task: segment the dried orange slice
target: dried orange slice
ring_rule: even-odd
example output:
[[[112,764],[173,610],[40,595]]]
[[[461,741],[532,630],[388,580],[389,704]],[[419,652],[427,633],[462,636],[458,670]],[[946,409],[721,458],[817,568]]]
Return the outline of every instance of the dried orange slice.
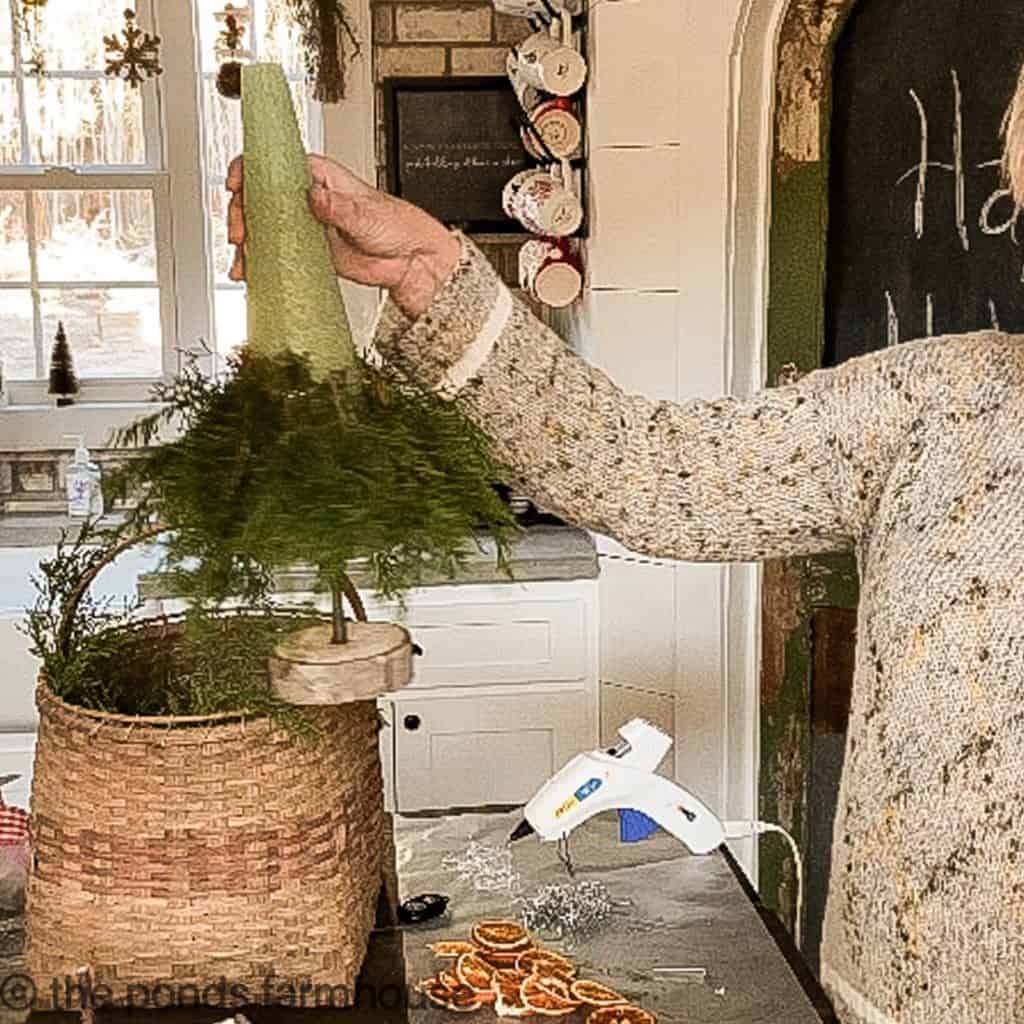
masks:
[[[492,979],[492,990],[495,994],[495,1000],[494,1009],[499,1017],[523,1017],[531,1015],[534,1011],[523,1001],[521,991],[522,984],[528,976],[516,970],[496,970]]]
[[[475,951],[464,954],[458,959],[455,970],[458,980],[464,985],[476,991],[491,991],[491,982],[497,968],[483,960]]]
[[[522,991],[525,999],[530,993],[542,992],[566,1002],[571,1003],[575,1006],[579,1006],[581,1002],[572,995],[570,981],[557,975],[542,975],[534,973],[530,975],[524,980]]]
[[[522,1002],[528,1007],[538,1013],[547,1016],[563,1016],[573,1012],[581,1004],[569,995],[568,985],[556,976],[546,977],[531,975],[522,982],[520,993]]]
[[[463,987],[454,989],[446,985],[438,978],[432,978],[420,983],[419,989],[434,1004],[451,1011],[463,1013],[474,1012],[482,1006],[482,1002],[476,998],[474,993]]]
[[[454,990],[459,988],[463,984],[454,972],[446,970],[441,970],[437,976],[438,980],[447,987]]]
[[[586,1018],[586,1024],[657,1024],[657,1018],[648,1011],[630,1004],[624,1004],[596,1009]]]
[[[445,940],[432,943],[428,947],[436,958],[451,958],[455,959],[467,952],[475,952],[477,948],[474,944],[466,941]]]
[[[573,997],[586,1004],[598,1007],[609,1007],[624,1004],[628,1002],[621,994],[596,982],[587,980],[579,980],[572,983],[570,991]],[[596,1021],[592,1024],[602,1024]]]
[[[557,953],[546,949],[532,948],[518,955],[516,965],[518,969],[542,975],[553,975],[565,978],[573,978],[577,971],[576,965],[571,961]]]
[[[478,948],[477,952],[480,958],[490,965],[498,969],[502,969],[509,970],[517,968],[520,952],[500,953],[495,952],[486,949]]]
[[[477,923],[472,930],[472,941],[485,950],[497,953],[521,952],[532,945],[532,940],[524,928],[516,922],[507,920],[485,920]]]

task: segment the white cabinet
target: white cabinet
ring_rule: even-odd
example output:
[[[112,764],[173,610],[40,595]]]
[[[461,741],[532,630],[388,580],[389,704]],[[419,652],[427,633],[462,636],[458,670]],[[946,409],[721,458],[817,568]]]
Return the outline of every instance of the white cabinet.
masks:
[[[522,804],[571,756],[595,745],[587,715],[587,703],[592,697],[585,690],[536,696],[525,687],[512,694],[500,696],[395,698],[390,702],[394,751],[394,803],[398,812]]]
[[[412,686],[381,701],[388,725],[381,739],[391,806],[399,812],[523,803],[569,756],[597,745],[599,728],[597,654],[597,584],[595,580],[542,583],[444,586],[413,591],[403,614],[393,608],[369,606],[370,617],[396,617],[404,621],[423,650]]]

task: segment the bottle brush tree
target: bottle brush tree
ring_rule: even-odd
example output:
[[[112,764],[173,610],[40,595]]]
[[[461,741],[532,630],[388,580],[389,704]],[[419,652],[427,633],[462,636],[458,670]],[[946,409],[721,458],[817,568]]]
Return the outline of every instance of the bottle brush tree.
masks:
[[[347,640],[342,595],[352,589],[344,570],[352,560],[362,559],[382,596],[397,596],[429,574],[453,574],[481,529],[496,538],[500,560],[517,525],[492,486],[502,476],[481,433],[454,407],[388,372],[363,362],[355,350],[323,229],[308,209],[309,172],[284,74],[276,65],[250,65],[242,70],[247,239],[248,341],[223,377],[209,378],[195,364],[157,391],[164,408],[121,433],[122,444],[141,449],[122,474],[122,485],[141,495],[138,522],[167,524],[167,563],[190,598],[213,606],[234,595],[258,601],[270,593],[275,570],[302,562],[315,567],[322,586],[333,594],[333,643]],[[178,433],[171,441],[152,444],[169,425]]]
[[[72,354],[63,323],[59,321],[51,354],[48,393],[53,396],[57,396],[57,406],[72,404],[74,395],[79,391],[78,379],[75,373]]]

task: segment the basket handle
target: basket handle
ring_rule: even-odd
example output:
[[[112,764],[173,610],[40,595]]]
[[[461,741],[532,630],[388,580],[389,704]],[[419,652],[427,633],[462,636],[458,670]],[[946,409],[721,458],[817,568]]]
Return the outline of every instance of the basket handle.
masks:
[[[170,529],[167,524],[157,523],[111,546],[89,569],[82,577],[69,595],[62,608],[57,635],[57,645],[62,655],[67,656],[72,625],[80,603],[83,597],[100,571],[112,562],[122,553],[135,545],[150,539]]]
[[[66,657],[69,643],[72,624],[80,602],[100,571],[125,551],[134,546],[167,531],[171,528],[168,524],[156,523],[142,531],[118,542],[91,566],[69,595],[62,608],[57,637],[58,650]],[[367,614],[360,594],[349,576],[342,572],[340,583],[341,592],[348,601],[357,620],[363,622],[367,621]]]

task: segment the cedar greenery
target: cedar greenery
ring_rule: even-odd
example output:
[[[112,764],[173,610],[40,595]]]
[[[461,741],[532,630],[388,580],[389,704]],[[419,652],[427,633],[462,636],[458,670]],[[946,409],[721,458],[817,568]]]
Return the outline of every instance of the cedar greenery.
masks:
[[[455,408],[369,365],[315,382],[304,359],[293,355],[259,356],[243,349],[224,378],[210,379],[193,361],[175,380],[156,389],[162,409],[119,433],[118,444],[142,450],[112,478],[120,493],[141,495],[133,517],[139,527],[156,518],[168,526],[167,562],[185,593],[203,603],[216,605],[235,595],[250,603],[269,597],[275,570],[301,563],[316,566],[323,588],[340,589],[346,564],[363,559],[378,593],[395,598],[430,575],[455,575],[479,529],[495,537],[502,560],[517,524],[490,482],[500,478],[482,433]],[[182,429],[177,439],[156,446],[152,443],[168,424]]]

